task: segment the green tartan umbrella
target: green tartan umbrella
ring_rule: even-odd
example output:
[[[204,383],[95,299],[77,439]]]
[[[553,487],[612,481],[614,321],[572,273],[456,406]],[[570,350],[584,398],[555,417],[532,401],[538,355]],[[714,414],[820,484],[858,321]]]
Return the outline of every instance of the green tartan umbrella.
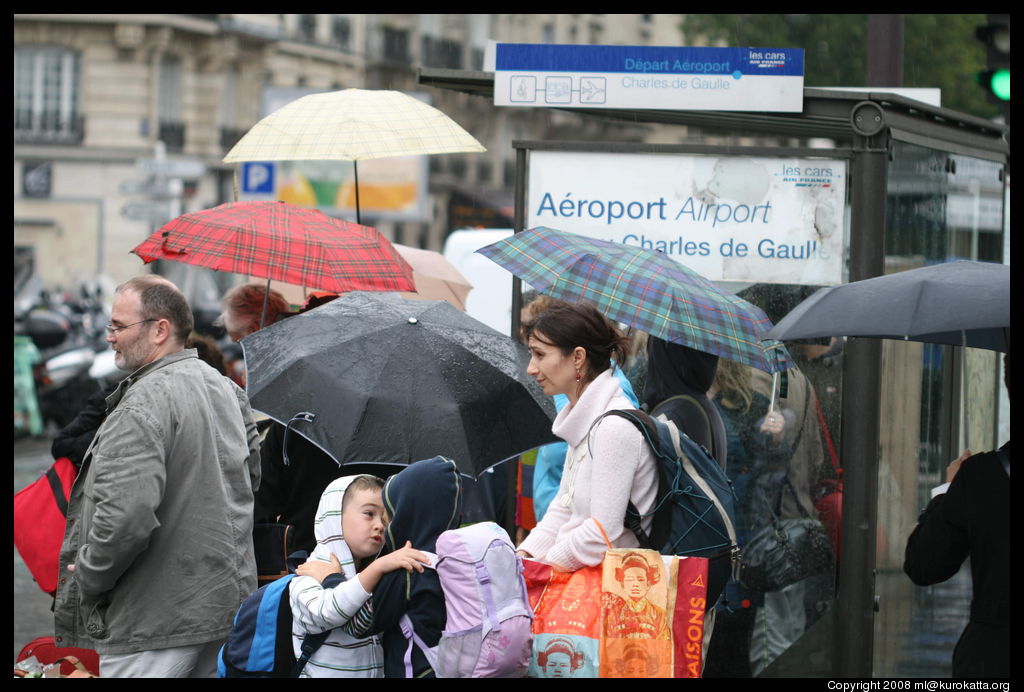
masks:
[[[514,235],[477,251],[528,283],[540,293],[571,302],[589,301],[610,318],[663,339],[773,373],[793,366],[782,343],[764,338],[772,324],[762,310],[747,301],[720,289],[707,279],[660,252],[635,246],[614,243],[544,227],[538,227]]]

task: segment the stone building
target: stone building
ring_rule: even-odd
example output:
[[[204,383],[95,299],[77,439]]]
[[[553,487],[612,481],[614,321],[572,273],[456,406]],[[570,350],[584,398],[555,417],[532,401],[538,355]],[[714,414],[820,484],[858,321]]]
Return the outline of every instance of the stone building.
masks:
[[[35,258],[38,270],[50,285],[67,285],[84,276],[103,274],[118,282],[140,271],[141,261],[128,251],[171,217],[234,200],[233,168],[220,162],[232,145],[261,117],[291,99],[310,92],[350,88],[391,89],[423,95],[487,147],[487,153],[429,157],[419,218],[362,217],[395,241],[439,250],[448,232],[460,226],[510,226],[514,162],[513,140],[550,138],[640,140],[651,138],[653,129],[542,109],[500,109],[487,100],[416,84],[419,66],[482,70],[489,41],[679,45],[682,15],[517,14],[14,14],[14,245]]]

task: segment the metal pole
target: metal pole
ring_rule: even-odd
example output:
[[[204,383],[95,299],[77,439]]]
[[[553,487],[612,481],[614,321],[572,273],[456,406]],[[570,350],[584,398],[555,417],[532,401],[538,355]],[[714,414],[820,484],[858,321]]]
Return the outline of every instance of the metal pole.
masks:
[[[525,220],[525,203],[526,161],[527,153],[525,149],[516,148],[516,167],[514,197],[514,211],[513,226],[515,234],[523,231]],[[515,522],[516,504],[518,497],[518,490],[517,485],[519,462],[506,462],[509,468],[506,497],[505,528],[514,539],[516,528]],[[512,291],[510,333],[510,338],[519,341],[520,315],[522,305],[521,292],[521,280],[513,274]]]
[[[516,151],[516,167],[514,197],[514,211],[513,226],[514,233],[523,232],[525,224],[526,170],[527,150],[519,147]],[[518,341],[520,324],[520,314],[522,305],[521,290],[521,279],[513,274],[512,299],[511,332],[510,336]]]
[[[361,224],[359,190],[358,179],[357,160],[353,160],[355,196],[357,224]]]
[[[873,617],[875,606],[875,563],[878,485],[881,376],[881,340],[850,337],[845,344],[842,406],[841,457],[843,461],[844,479],[841,534],[842,538],[838,582],[834,669],[838,677],[871,677],[873,661]],[[851,222],[849,282],[881,275],[884,269],[884,254],[888,131],[880,126],[877,134],[856,136],[851,169]]]

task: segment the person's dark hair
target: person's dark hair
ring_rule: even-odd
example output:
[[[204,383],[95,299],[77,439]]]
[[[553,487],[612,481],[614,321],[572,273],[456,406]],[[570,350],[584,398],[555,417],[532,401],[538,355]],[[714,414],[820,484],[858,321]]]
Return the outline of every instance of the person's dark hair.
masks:
[[[193,332],[186,342],[185,347],[197,350],[197,357],[218,371],[222,375],[227,375],[227,369],[224,360],[223,354],[212,337],[206,336]]]
[[[524,343],[528,341],[528,336],[525,332],[525,325],[534,322],[540,314],[556,306],[566,304],[565,302],[545,295],[539,294],[532,290],[523,296],[523,323],[520,328],[520,340]]]
[[[156,275],[146,275],[133,278],[118,286],[116,292],[134,291],[139,295],[141,316],[147,320],[167,319],[172,326],[172,332],[177,343],[184,345],[194,327],[194,319],[190,308],[183,294],[171,281]]]
[[[266,287],[253,284],[244,284],[230,289],[223,297],[224,312],[230,312],[236,320],[247,323],[254,331],[260,328],[264,307],[264,301],[266,296],[266,318],[262,322],[263,326],[268,326],[290,315],[290,306],[285,298],[278,291],[270,289],[268,298]]]
[[[522,330],[524,341],[532,337],[556,347],[566,356],[577,347],[581,347],[586,351],[588,362],[588,372],[583,374],[583,381],[588,382],[609,368],[613,357],[619,363],[624,363],[630,348],[629,340],[618,328],[592,305],[588,303],[570,303],[559,301],[558,303],[538,314],[536,318],[525,323]]]
[[[304,313],[315,308],[328,303],[336,299],[341,296],[336,294],[325,292],[316,292],[310,294],[301,308],[300,307],[299,313]]]
[[[368,475],[361,475],[354,479],[346,488],[343,494],[341,506],[342,513],[344,513],[347,504],[356,493],[363,490],[382,490],[386,481],[376,476]]]

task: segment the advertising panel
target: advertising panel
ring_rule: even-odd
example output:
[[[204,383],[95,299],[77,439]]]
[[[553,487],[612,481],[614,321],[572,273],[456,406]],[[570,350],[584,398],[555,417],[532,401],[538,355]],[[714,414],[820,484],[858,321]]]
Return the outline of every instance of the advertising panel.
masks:
[[[638,245],[664,252],[713,281],[829,285],[842,283],[846,205],[847,162],[841,159],[533,151],[529,158],[527,227],[546,226],[614,242]]]

